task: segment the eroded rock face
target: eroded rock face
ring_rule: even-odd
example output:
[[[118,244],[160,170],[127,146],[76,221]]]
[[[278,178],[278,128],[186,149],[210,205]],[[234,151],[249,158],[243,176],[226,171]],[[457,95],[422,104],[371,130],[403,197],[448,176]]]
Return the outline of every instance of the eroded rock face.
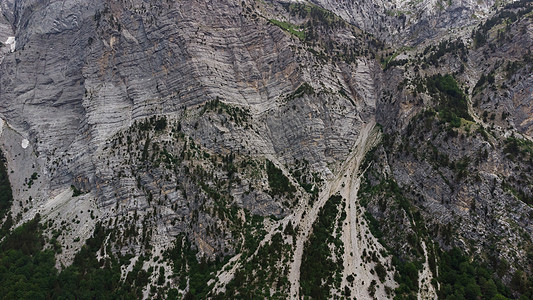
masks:
[[[57,257],[66,266],[97,226],[115,231],[104,240],[98,258],[120,253],[135,257],[123,271],[123,277],[144,254],[160,257],[175,243],[191,244],[199,258],[233,257],[226,267],[218,269],[213,293],[236,290],[236,281],[269,293],[274,288],[257,283],[256,273],[244,274],[240,269],[267,262],[257,253],[280,250],[265,269],[276,277],[276,292],[308,295],[299,289],[301,257],[324,203],[337,192],[347,195],[333,208],[335,221],[349,219],[332,227],[333,233],[348,227],[355,236],[345,234],[336,243],[350,242],[351,248],[375,226],[366,211],[379,222],[397,257],[409,260],[425,259],[439,247],[446,250],[457,247],[510,262],[504,278],[508,283],[520,260],[526,260],[530,240],[518,245],[519,238],[531,235],[531,208],[526,203],[531,195],[531,154],[521,141],[531,139],[531,18],[523,17],[487,29],[484,43],[465,29],[493,15],[493,1],[465,1],[459,2],[313,1],[321,7],[305,3],[238,1],[88,1],[1,1],[0,42],[12,36],[16,42],[0,48],[0,88],[1,146],[5,152],[14,193],[13,216],[20,223],[40,213],[52,232],[60,224],[71,229],[61,232],[63,252]],[[354,254],[325,238],[342,279],[331,285],[331,295],[345,296],[349,293],[365,296],[393,297],[395,267],[376,239],[370,239]],[[447,119],[442,113],[442,91],[431,89],[428,78],[438,78],[439,74],[452,76],[467,104],[468,117]],[[377,120],[385,136],[373,155],[363,161],[364,154],[380,137],[372,127]],[[170,270],[171,262],[152,258],[142,267],[159,266]],[[391,189],[410,204],[399,209]],[[345,266],[366,272],[356,280]],[[430,272],[425,265],[424,280],[431,282]],[[165,290],[154,275],[151,284]],[[452,37],[442,48],[436,41]],[[359,267],[347,261],[355,254]],[[179,292],[187,293],[189,287],[180,285]],[[175,278],[168,281],[172,288],[178,285]],[[292,289],[286,279],[290,270]]]
[[[507,275],[501,273],[505,281],[511,280],[511,274],[517,270],[531,270],[531,261],[526,257],[532,243],[529,233],[531,229],[531,185],[523,183],[532,181],[529,173],[532,168],[530,124],[528,118],[531,105],[531,94],[525,86],[530,80],[531,57],[529,49],[532,44],[530,32],[531,18],[519,17],[532,9],[528,5],[513,6],[495,15],[471,34],[474,39],[469,47],[465,47],[462,40],[450,40],[422,50],[409,62],[387,70],[385,77],[390,82],[404,82],[391,88],[385,87],[381,98],[377,104],[377,120],[385,127],[386,141],[374,154],[375,170],[367,173],[367,190],[362,194],[369,199],[368,209],[381,222],[392,220],[404,226],[385,225],[384,233],[407,258],[417,252],[422,252],[421,248],[413,249],[404,243],[408,235],[421,236],[416,226],[406,226],[409,213],[422,215],[428,232],[444,248],[457,246],[470,249],[496,268],[508,269]],[[460,83],[454,91],[463,94],[471,120],[455,124],[445,117],[447,101],[442,88],[431,87],[435,79],[442,81],[444,73]],[[398,208],[397,202],[402,196],[409,200],[411,209]],[[395,191],[382,197],[369,188],[380,191]],[[527,262],[525,267],[515,264],[509,268],[508,262]]]
[[[7,16],[15,30],[17,50],[7,54],[1,68],[1,113],[9,125],[27,139],[41,168],[43,184],[41,195],[34,196],[41,202],[71,186],[94,196],[105,221],[131,211],[153,214],[154,201],[160,203],[164,214],[150,219],[155,223],[177,219],[181,221],[158,233],[168,239],[168,234],[190,231],[190,215],[200,207],[194,197],[206,198],[197,183],[190,182],[190,172],[172,163],[173,172],[152,165],[163,150],[176,158],[193,143],[209,156],[235,155],[238,160],[257,157],[260,169],[264,168],[265,158],[273,161],[285,170],[297,160],[306,162],[307,172],[327,177],[353,146],[361,123],[372,118],[376,99],[375,80],[380,72],[375,61],[362,57],[355,63],[325,64],[317,58],[299,49],[303,44],[276,26],[249,13],[246,6],[229,1],[206,2],[154,3],[137,2],[122,4],[100,1],[82,4],[75,1],[42,3],[29,1],[12,8],[12,16]],[[236,205],[255,214],[282,216],[289,214],[290,205],[269,195],[262,175],[257,178],[242,177],[243,181],[227,188]],[[155,115],[164,117],[169,126],[155,131],[153,124],[141,130],[138,125]],[[196,223],[204,225],[217,220],[201,213]],[[215,176],[228,177],[222,174],[216,162],[211,166]],[[208,254],[222,251],[223,247],[211,245]],[[219,103],[206,112],[205,103],[210,101]],[[39,201],[28,213],[39,212]],[[251,195],[245,184],[258,188]],[[179,210],[174,203],[190,206]],[[146,143],[148,156],[141,154]],[[178,133],[185,136],[177,142]],[[200,160],[194,155],[188,159]],[[24,193],[16,193],[17,199]],[[191,231],[206,231],[198,228]]]
[[[444,36],[450,31],[459,31],[464,27],[477,24],[478,20],[487,17],[494,9],[495,1],[415,1],[376,1],[372,0],[364,1],[342,1],[316,0],[312,2],[334,12],[349,22],[374,35],[390,43],[415,45]]]

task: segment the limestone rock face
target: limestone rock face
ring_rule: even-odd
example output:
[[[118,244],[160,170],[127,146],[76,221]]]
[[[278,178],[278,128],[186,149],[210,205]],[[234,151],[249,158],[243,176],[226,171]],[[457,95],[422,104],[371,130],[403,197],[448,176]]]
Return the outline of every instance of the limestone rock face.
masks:
[[[375,35],[381,39],[391,43],[410,44],[415,45],[441,37],[451,31],[460,31],[465,27],[477,24],[479,20],[487,17],[494,10],[496,1],[489,0],[485,1],[473,1],[469,0],[463,1],[405,1],[401,0],[393,1],[367,0],[354,2],[350,1],[312,0],[312,2],[332,11],[362,29]]]
[[[375,61],[362,57],[355,63],[323,64],[318,58],[301,51],[302,42],[268,21],[248,13],[249,8],[233,1],[148,3],[139,1],[124,4],[102,1],[83,3],[76,1],[25,1],[18,6],[4,1],[5,23],[11,25],[17,42],[15,51],[6,55],[1,66],[1,114],[7,125],[29,142],[43,185],[33,198],[34,202],[25,219],[42,210],[41,204],[71,186],[94,197],[102,215],[111,219],[137,209],[151,215],[155,200],[160,203],[166,219],[181,221],[166,229],[170,234],[187,231],[190,214],[201,205],[190,198],[205,196],[196,184],[186,185],[191,176],[174,161],[172,177],[161,167],[149,167],[163,149],[177,158],[184,147],[194,142],[205,155],[222,156],[259,157],[258,166],[263,169],[266,158],[284,170],[296,160],[305,161],[309,174],[313,172],[328,177],[353,147],[362,121],[372,119],[376,100],[375,79],[381,73]],[[257,214],[283,216],[289,213],[289,207],[267,193],[268,183],[261,177],[248,178],[227,188],[233,204]],[[169,126],[159,131],[145,124],[154,116],[164,117]],[[26,192],[16,190],[15,199],[23,198]],[[191,207],[177,210],[175,201]],[[214,101],[218,104],[206,110],[206,104]],[[212,161],[212,172],[217,172],[218,164]],[[251,195],[247,186],[258,185]],[[157,216],[152,221],[158,224],[164,220]],[[177,143],[178,131],[185,138]],[[145,143],[149,158],[142,154]],[[198,223],[210,222],[200,216]],[[162,232],[163,239],[169,238],[168,233]]]
[[[531,2],[521,1],[505,6],[503,1],[301,1],[158,1],[0,0],[0,146],[5,157],[14,197],[11,213],[16,225],[41,214],[47,239],[58,241],[57,268],[68,265],[93,232],[107,231],[95,256],[101,260],[112,256],[132,258],[120,267],[121,279],[134,270],[163,270],[170,276],[151,276],[139,297],[151,298],[173,289],[184,295],[191,291],[194,265],[210,260],[214,267],[204,277],[205,295],[289,295],[294,298],[314,295],[317,283],[307,276],[310,269],[325,276],[319,283],[322,297],[391,298],[402,290],[395,274],[407,260],[417,266],[419,288],[408,295],[434,299],[438,291],[430,283],[436,274],[437,254],[456,247],[497,267],[506,264],[500,276],[507,285],[518,270],[532,276],[532,166],[533,102]],[[317,268],[311,258],[320,257],[330,268]],[[196,263],[185,255],[189,246]],[[174,254],[183,260],[180,268]]]

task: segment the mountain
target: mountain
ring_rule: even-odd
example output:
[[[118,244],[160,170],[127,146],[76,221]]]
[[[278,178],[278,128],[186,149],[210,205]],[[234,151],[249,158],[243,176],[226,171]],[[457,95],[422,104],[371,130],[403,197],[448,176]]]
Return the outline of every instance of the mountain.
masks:
[[[282,298],[433,299],[437,298],[496,299],[533,297],[533,148],[532,3],[528,1],[301,1],[155,1],[1,0],[0,5],[0,146],[4,163],[0,169],[0,272],[5,280],[0,289],[7,298]]]

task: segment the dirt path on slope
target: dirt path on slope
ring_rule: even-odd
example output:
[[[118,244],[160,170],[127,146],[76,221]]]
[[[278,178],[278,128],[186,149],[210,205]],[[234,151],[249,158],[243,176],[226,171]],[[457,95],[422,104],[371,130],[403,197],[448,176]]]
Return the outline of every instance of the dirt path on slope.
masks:
[[[427,250],[426,245],[424,241],[422,241],[422,247],[424,252],[425,260],[423,267],[419,276],[418,281],[419,291],[417,297],[418,300],[423,300],[438,299],[437,294],[435,288],[431,283],[433,275],[429,267]]]
[[[357,141],[351,153],[333,177],[324,184],[317,200],[309,207],[307,200],[302,198],[294,213],[279,222],[272,225],[268,233],[260,243],[259,247],[269,242],[276,227],[280,224],[284,226],[291,221],[298,229],[293,256],[289,269],[290,298],[299,300],[300,274],[304,246],[312,231],[312,227],[317,218],[320,211],[332,194],[340,193],[346,201],[345,207],[347,216],[346,220],[342,227],[342,240],[344,244],[344,267],[342,287],[349,286],[353,296],[359,299],[371,298],[366,290],[372,280],[378,281],[377,276],[370,273],[374,266],[373,262],[365,263],[362,259],[362,254],[365,248],[368,254],[372,251],[379,251],[381,245],[372,235],[368,237],[364,234],[369,231],[365,221],[363,222],[363,211],[357,207],[357,194],[360,182],[360,166],[364,159],[365,155],[379,140],[379,133],[373,121],[362,127]],[[239,254],[230,260],[217,274],[214,290],[219,292],[225,290],[225,286],[233,278],[236,271],[244,263]],[[356,280],[350,286],[346,281],[346,275],[357,274]],[[386,283],[391,287],[395,286],[392,276],[388,276]],[[384,296],[384,289],[377,287],[376,296]],[[247,260],[253,257],[257,253],[253,253]],[[337,295],[341,295],[339,290]]]
[[[312,226],[317,218],[319,212],[330,197],[338,192],[348,201],[346,206],[347,212],[347,222],[344,223],[342,237],[345,244],[345,252],[354,255],[349,257],[344,257],[345,265],[345,272],[353,273],[357,271],[355,265],[360,263],[360,252],[357,241],[357,233],[361,231],[365,232],[366,228],[358,225],[355,205],[359,183],[359,167],[364,158],[367,151],[375,145],[378,140],[379,134],[375,127],[375,123],[373,122],[364,125],[355,146],[350,155],[332,180],[326,182],[317,200],[310,209],[307,207],[301,207],[295,214],[293,219],[297,225],[299,230],[296,239],[296,246],[289,272],[289,280],[291,287],[289,296],[293,299],[299,299],[300,277],[300,270],[305,241],[307,241],[312,231]],[[367,285],[371,280],[366,280]],[[303,214],[304,209],[307,212]]]
[[[383,247],[375,237],[371,234],[367,223],[364,217],[364,208],[359,205],[358,193],[362,176],[366,170],[360,170],[360,166],[364,159],[366,153],[379,142],[379,134],[376,129],[364,132],[361,136],[361,145],[357,147],[355,155],[352,160],[347,162],[343,177],[343,184],[338,189],[342,196],[346,201],[345,211],[347,218],[343,225],[342,239],[344,246],[344,254],[343,261],[344,265],[343,280],[341,285],[342,291],[347,287],[350,291],[350,295],[358,299],[368,299],[372,298],[368,290],[373,280],[376,282],[374,296],[380,299],[384,299],[388,298],[385,289],[385,285],[393,289],[396,285],[393,276],[393,272],[387,272],[383,282],[377,277],[377,272],[373,272],[377,264],[369,258],[370,254],[374,252],[380,263],[386,267],[392,264],[389,258],[382,257],[381,254]],[[348,282],[346,278],[351,275],[355,278],[352,283]],[[368,258],[366,260],[364,252]]]

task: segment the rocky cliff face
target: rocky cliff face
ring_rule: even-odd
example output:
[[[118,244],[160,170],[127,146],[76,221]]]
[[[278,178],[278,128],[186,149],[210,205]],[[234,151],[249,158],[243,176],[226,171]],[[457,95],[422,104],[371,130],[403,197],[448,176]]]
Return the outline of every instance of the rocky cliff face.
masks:
[[[132,284],[129,278],[148,274],[144,283],[134,282],[134,296],[147,298],[171,294],[206,296],[240,295],[381,298],[397,296],[430,298],[446,295],[438,283],[445,284],[435,266],[446,261],[445,252],[456,247],[466,255],[474,255],[498,272],[508,286],[516,273],[531,275],[531,247],[531,123],[531,4],[523,1],[504,7],[489,2],[364,2],[356,4],[339,2],[173,1],[92,1],[88,3],[73,1],[2,1],[0,25],[0,89],[1,143],[13,192],[13,203],[3,222],[13,218],[15,226],[40,215],[48,246],[56,249],[57,268],[73,264],[80,248],[87,243],[95,258],[119,267],[123,285]],[[513,286],[506,296],[526,295],[527,291]]]
[[[481,20],[488,16],[505,2],[495,3],[498,1],[372,1],[362,1],[358,2],[342,1],[317,0],[312,2],[332,11],[351,23],[389,43],[398,45],[398,44],[407,46],[416,45],[440,38],[451,32],[457,33],[470,26],[475,25]]]

